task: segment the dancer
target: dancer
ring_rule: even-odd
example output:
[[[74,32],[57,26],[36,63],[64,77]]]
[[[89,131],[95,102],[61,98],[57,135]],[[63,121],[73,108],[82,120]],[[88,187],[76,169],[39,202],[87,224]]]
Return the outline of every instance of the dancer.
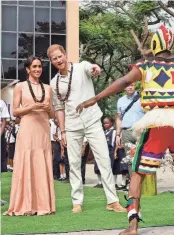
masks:
[[[123,212],[126,210],[119,204],[119,200],[116,194],[113,176],[111,171],[109,155],[106,139],[102,127],[100,119],[103,114],[97,104],[84,112],[80,115],[76,113],[76,107],[79,102],[91,97],[94,95],[94,89],[91,76],[98,76],[100,73],[100,69],[98,65],[93,65],[85,61],[78,63],[68,63],[65,50],[62,46],[55,44],[48,48],[47,54],[51,62],[58,71],[57,75],[52,79],[51,84],[53,91],[53,97],[55,113],[60,125],[62,142],[66,145],[66,137],[67,139],[67,144],[68,156],[70,167],[70,181],[72,189],[72,197],[73,207],[72,212],[77,213],[82,212],[82,207],[84,195],[83,194],[83,188],[81,172],[81,160],[82,148],[84,136],[86,136],[94,155],[101,173],[104,189],[107,199],[107,209],[119,212]]]
[[[52,158],[49,118],[53,118],[54,114],[52,102],[52,91],[50,86],[44,84],[39,80],[42,72],[42,64],[40,59],[32,56],[27,59],[25,63],[25,67],[27,71],[28,75],[27,81],[21,82],[15,86],[13,98],[13,116],[22,116],[20,124],[20,128],[17,135],[14,162],[14,167],[10,200],[9,210],[3,214],[7,215],[40,215],[51,214],[55,212],[55,200],[53,179]]]
[[[134,82],[142,80],[141,105],[147,113],[133,126],[136,131],[143,130],[134,158],[132,167],[133,173],[131,179],[129,191],[129,196],[127,204],[128,217],[130,225],[128,229],[120,233],[120,235],[137,235],[138,222],[141,220],[140,211],[140,202],[142,182],[146,174],[155,174],[157,168],[160,164],[162,158],[167,148],[169,148],[170,152],[174,153],[174,108],[174,58],[171,54],[171,50],[174,38],[172,32],[162,25],[153,36],[151,42],[151,51],[154,57],[143,59],[133,66],[132,70],[123,77],[117,80],[107,88],[96,96],[84,102],[77,107],[77,112],[82,112],[83,108],[89,107],[93,105],[98,101],[106,97],[120,92]]]

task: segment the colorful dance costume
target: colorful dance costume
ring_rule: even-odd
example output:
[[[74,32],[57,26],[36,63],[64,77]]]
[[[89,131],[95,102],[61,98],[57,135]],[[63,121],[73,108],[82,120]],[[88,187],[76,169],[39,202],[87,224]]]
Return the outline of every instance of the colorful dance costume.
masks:
[[[174,60],[171,56],[167,58],[159,57],[155,54],[171,50],[173,43],[173,35],[171,31],[162,26],[161,26],[153,36],[151,43],[151,47],[154,57],[144,59],[133,65],[142,73],[142,81],[141,104],[146,113],[141,120],[138,121],[133,127],[134,130],[139,131],[143,131],[137,147],[133,162],[133,172],[136,172],[140,174],[155,174],[165,153],[166,149],[169,149],[171,153],[174,153],[174,82]],[[136,217],[138,222],[140,219],[140,215],[136,212],[134,204],[137,199],[139,202],[139,198],[129,197],[127,205],[129,222]]]

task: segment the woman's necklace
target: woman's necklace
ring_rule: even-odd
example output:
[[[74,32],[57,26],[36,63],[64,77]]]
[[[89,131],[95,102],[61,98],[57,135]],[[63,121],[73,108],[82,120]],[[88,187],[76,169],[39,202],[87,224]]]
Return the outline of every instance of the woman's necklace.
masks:
[[[67,93],[65,97],[66,98],[62,98],[62,97],[59,91],[59,86],[60,72],[59,73],[57,76],[56,88],[57,92],[57,98],[61,101],[65,102],[68,98],[70,93],[71,87],[72,78],[73,68],[73,64],[71,63],[70,62],[71,66],[70,76],[69,80]]]
[[[31,82],[28,78],[27,80],[27,84],[28,82],[29,89],[34,101],[37,102],[43,103],[42,102],[44,101],[45,97],[45,89],[43,84],[40,80],[39,82],[41,86],[42,92],[42,96],[40,100],[37,99],[35,95],[31,85]]]

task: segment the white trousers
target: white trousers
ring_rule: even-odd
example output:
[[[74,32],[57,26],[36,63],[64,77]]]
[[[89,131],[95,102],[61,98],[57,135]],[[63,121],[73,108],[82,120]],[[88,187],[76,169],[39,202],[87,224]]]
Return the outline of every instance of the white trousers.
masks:
[[[112,172],[111,165],[108,148],[105,135],[102,126],[100,119],[90,127],[75,131],[66,131],[67,143],[68,156],[70,167],[70,181],[72,189],[71,193],[72,201],[73,205],[78,204],[82,205],[84,197],[82,180],[81,171],[81,160],[82,148],[84,136],[86,136],[91,148],[101,174],[102,182],[105,193],[107,200],[107,204],[110,204],[114,202],[119,202],[118,195],[117,197],[115,186],[114,178]]]

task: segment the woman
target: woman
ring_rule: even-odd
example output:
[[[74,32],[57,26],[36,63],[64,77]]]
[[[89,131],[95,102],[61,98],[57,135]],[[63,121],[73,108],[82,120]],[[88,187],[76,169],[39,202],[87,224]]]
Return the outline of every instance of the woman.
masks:
[[[49,119],[54,117],[52,102],[52,91],[50,86],[42,83],[39,79],[42,73],[42,64],[40,59],[32,56],[26,60],[25,66],[28,76],[27,81],[21,82],[15,86],[13,100],[13,116],[22,116],[19,130],[17,135],[14,162],[14,169],[12,181],[12,185],[10,199],[10,205],[8,211],[3,214],[8,215],[40,215],[51,214],[55,212],[55,200],[53,180],[51,143],[50,138],[50,130]]]

